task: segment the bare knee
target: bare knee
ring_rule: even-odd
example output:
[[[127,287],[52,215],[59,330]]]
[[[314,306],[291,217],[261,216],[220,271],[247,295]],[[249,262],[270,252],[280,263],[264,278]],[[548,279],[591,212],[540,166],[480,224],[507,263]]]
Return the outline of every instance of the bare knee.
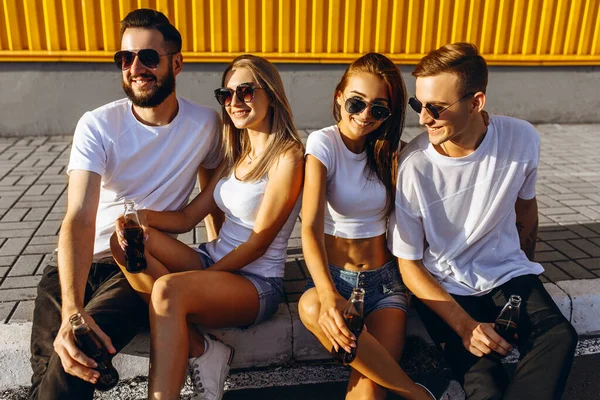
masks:
[[[310,330],[312,330],[318,327],[318,321],[320,313],[320,302],[317,294],[315,289],[311,289],[302,295],[299,301],[298,307],[299,313],[300,318],[303,324]]]
[[[168,274],[163,276],[162,276],[156,280],[153,286],[151,296],[151,305],[155,313],[162,315],[169,315],[177,313],[185,313],[185,310],[182,309],[182,305],[179,296],[180,291],[178,288],[178,278]]]

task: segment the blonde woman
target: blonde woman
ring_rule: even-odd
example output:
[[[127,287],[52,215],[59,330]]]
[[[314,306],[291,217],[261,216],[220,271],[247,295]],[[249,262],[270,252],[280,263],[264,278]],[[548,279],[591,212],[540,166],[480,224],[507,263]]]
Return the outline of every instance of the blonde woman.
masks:
[[[151,356],[149,399],[177,399],[184,379],[187,361],[197,399],[220,399],[223,394],[223,385],[234,355],[233,349],[208,335],[199,333],[191,323],[203,328],[242,327],[258,323],[270,317],[276,310],[283,297],[283,279],[287,243],[300,209],[300,194],[303,182],[303,147],[292,121],[292,115],[279,74],[273,65],[265,59],[250,55],[244,55],[235,59],[223,73],[222,87],[215,90],[215,97],[223,107],[223,161],[215,177],[187,207],[177,212],[144,212],[149,228],[146,250],[148,268],[141,274],[125,274],[133,287],[145,298],[150,291]],[[200,245],[198,249],[191,248],[164,233],[182,233],[190,230],[217,207],[225,213],[225,220],[216,240]],[[121,246],[127,245],[120,233],[113,243],[115,258],[122,267],[125,263]]]

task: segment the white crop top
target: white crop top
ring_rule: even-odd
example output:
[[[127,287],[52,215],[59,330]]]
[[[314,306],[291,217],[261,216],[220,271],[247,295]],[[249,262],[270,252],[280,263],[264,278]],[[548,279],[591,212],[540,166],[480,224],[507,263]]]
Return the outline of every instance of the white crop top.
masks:
[[[316,157],[325,167],[327,171],[326,186],[326,205],[324,225],[326,234],[344,238],[355,239],[375,237],[386,232],[386,192],[385,187],[374,173],[369,175],[366,159],[366,152],[355,154],[348,149],[342,140],[337,126],[333,125],[314,132],[309,135],[306,146],[306,153]]]
[[[214,191],[214,198],[218,206],[225,213],[225,220],[217,238],[206,245],[207,250],[212,259],[216,262],[240,245],[248,240],[253,229],[265,192],[268,181],[266,177],[254,182],[246,182],[238,180],[233,172],[231,176],[221,179],[217,184]],[[286,222],[269,247],[264,255],[243,267],[243,271],[266,277],[283,277],[288,241],[299,213],[301,204],[301,195]]]

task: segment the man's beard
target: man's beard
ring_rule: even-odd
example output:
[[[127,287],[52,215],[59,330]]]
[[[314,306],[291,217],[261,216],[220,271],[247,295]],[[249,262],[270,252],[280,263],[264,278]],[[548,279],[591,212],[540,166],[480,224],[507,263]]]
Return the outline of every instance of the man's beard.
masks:
[[[135,77],[143,77],[156,79],[156,84],[148,91],[142,94],[138,95],[135,94],[131,85],[132,76],[130,76],[128,84],[123,79],[122,84],[124,92],[134,105],[144,108],[151,108],[159,106],[175,89],[175,78],[172,67],[170,67],[166,76],[162,80],[158,80],[156,76],[144,74],[138,75]]]

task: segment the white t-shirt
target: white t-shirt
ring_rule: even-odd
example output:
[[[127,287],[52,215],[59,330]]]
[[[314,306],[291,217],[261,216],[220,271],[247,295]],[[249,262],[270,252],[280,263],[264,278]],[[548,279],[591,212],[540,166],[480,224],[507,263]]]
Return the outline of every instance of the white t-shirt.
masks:
[[[214,198],[218,206],[225,213],[225,220],[219,232],[218,238],[208,243],[205,247],[212,259],[216,262],[248,240],[253,230],[256,220],[265,192],[268,181],[266,177],[254,182],[246,182],[238,180],[233,172],[229,177],[221,179],[217,184],[214,191]],[[300,210],[301,204],[301,195],[288,219],[267,250],[262,256],[243,267],[242,271],[252,273],[266,277],[278,277],[283,278],[288,242]]]
[[[515,203],[518,198],[526,200],[534,198],[539,154],[539,135],[532,125],[525,121],[502,116],[492,116],[486,135],[478,148],[470,155],[458,159],[440,155],[429,142],[428,133],[424,132],[408,144],[401,155],[394,214],[390,218],[388,246],[396,257],[411,260],[423,260],[424,265],[449,293],[459,295],[482,295],[515,277],[527,274],[539,274],[544,271],[540,264],[529,261],[521,249],[516,224]]]
[[[138,121],[132,113],[132,103],[127,99],[121,99],[84,114],[76,126],[67,174],[74,170],[84,170],[97,173],[102,176],[99,206],[96,219],[96,231],[94,249],[94,260],[110,256],[109,239],[114,230],[114,220],[124,212],[124,200],[133,200],[141,208],[156,210],[178,210],[185,206],[196,181],[197,171],[200,165],[209,169],[216,168],[220,160],[220,120],[216,111],[181,98],[177,98],[179,105],[178,115],[167,126],[147,126]]]
[[[369,174],[366,152],[356,154],[350,151],[343,142],[338,126],[334,125],[311,133],[307,139],[306,148],[306,153],[315,157],[324,165],[327,171],[326,182],[326,204],[324,226],[324,230],[326,234],[345,238],[354,239],[376,237],[386,232],[386,188],[374,173]]]

